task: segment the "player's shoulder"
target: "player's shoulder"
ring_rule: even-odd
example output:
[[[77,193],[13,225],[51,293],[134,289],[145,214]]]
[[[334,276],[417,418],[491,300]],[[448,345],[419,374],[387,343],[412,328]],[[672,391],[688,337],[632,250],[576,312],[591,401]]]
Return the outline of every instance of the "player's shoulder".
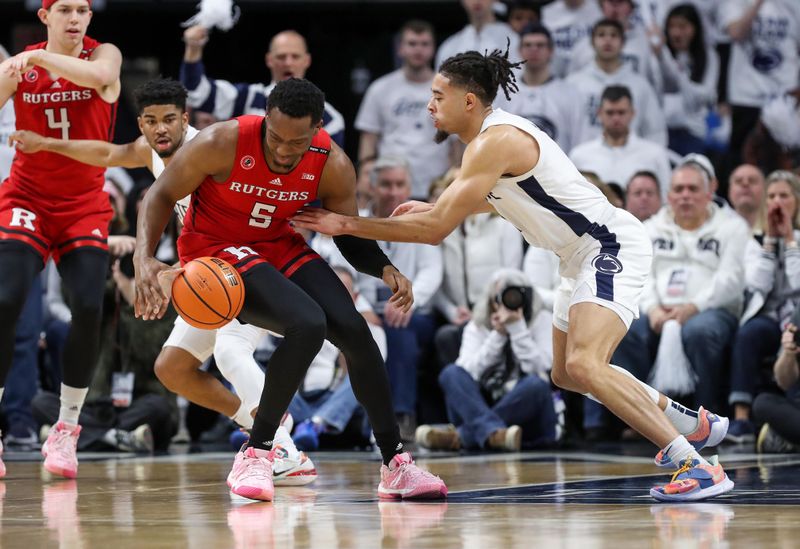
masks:
[[[190,142],[194,147],[205,146],[225,145],[231,142],[235,144],[238,140],[240,124],[238,120],[234,119],[218,122],[211,125],[198,132],[194,138]]]

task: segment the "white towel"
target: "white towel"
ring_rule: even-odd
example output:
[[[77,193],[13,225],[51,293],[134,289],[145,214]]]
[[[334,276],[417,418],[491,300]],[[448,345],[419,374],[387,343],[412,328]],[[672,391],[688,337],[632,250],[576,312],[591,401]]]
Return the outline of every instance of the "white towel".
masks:
[[[660,392],[670,395],[685,395],[693,392],[697,378],[688,359],[684,353],[681,336],[681,324],[677,321],[672,319],[665,322],[662,328],[662,333],[655,363],[648,380],[649,384]]]
[[[232,0],[202,0],[198,6],[199,12],[181,25],[185,27],[200,25],[206,29],[210,29],[214,27],[224,31],[230,30],[238,20],[240,15],[240,11],[239,7],[234,5]]]

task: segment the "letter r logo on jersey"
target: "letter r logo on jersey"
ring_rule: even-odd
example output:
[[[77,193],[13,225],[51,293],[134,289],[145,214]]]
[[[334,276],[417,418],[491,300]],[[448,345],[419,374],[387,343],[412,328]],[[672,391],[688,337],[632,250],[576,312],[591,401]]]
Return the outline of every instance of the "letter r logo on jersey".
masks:
[[[20,208],[12,208],[12,218],[10,224],[12,226],[24,227],[24,228],[35,232],[35,227],[33,222],[36,218],[36,214],[27,210]]]

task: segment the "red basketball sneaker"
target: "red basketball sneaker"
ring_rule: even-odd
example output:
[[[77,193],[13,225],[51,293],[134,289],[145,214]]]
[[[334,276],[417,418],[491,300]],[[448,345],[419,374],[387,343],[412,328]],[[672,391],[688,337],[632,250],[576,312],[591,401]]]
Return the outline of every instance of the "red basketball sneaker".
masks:
[[[386,499],[439,499],[447,497],[447,487],[440,478],[419,468],[414,462],[410,454],[406,452],[394,456],[387,468],[386,464],[381,466],[381,481],[378,488],[379,497]]]

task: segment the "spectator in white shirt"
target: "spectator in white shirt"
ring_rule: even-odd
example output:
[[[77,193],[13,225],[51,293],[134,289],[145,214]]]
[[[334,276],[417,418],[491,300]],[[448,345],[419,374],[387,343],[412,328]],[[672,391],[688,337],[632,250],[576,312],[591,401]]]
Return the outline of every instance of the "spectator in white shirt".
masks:
[[[667,16],[665,40],[656,42],[654,49],[664,86],[664,108],[669,134],[669,148],[679,154],[700,153],[705,149],[706,125],[705,119],[710,107],[715,105],[717,94],[717,82],[719,78],[719,60],[715,50],[705,39],[705,31],[698,12],[691,4],[682,4],[673,8]]]
[[[660,190],[661,186],[657,176],[651,171],[643,170],[635,173],[628,182],[626,189],[626,210],[632,214],[641,221],[645,221],[657,213],[661,207],[662,202]]]
[[[431,312],[433,298],[441,285],[443,269],[441,248],[422,244],[389,242],[379,241],[379,245],[390,260],[413,284],[415,301],[412,309],[405,313],[388,301],[392,294],[391,289],[380,280],[372,277],[362,277],[359,281],[359,292],[370,301],[373,308],[382,318],[387,339],[388,354],[386,362],[391,386],[394,405],[403,439],[412,441],[416,425],[417,389],[417,369],[432,344],[436,323]],[[396,207],[410,198],[411,183],[407,160],[400,157],[387,157],[376,159],[372,174],[374,200],[371,213],[375,217],[389,217]]]
[[[568,151],[581,142],[580,136],[583,129],[583,118],[580,111],[574,107],[582,101],[578,92],[561,79],[553,76],[550,71],[550,64],[554,51],[552,38],[549,31],[543,26],[538,24],[526,27],[520,34],[520,53],[525,62],[522,75],[517,81],[519,90],[507,101],[503,96],[495,102],[508,112],[526,118],[535,124],[557,142],[562,149]]]
[[[676,320],[681,326],[681,338],[685,355],[698,378],[695,388],[695,409],[699,404],[714,410],[722,395],[725,357],[736,331],[744,294],[744,250],[742,244],[750,238],[747,223],[735,217],[721,214],[720,207],[713,202],[707,173],[697,164],[688,164],[674,170],[668,196],[669,204],[643,224],[655,247],[651,272],[640,305],[643,314],[634,322],[614,356],[614,362],[644,381],[649,375],[665,321]]]
[[[570,68],[576,45],[586,37],[590,36],[594,23],[602,17],[602,13],[596,0],[557,0],[542,8],[542,22],[553,34],[555,46],[555,54],[552,67],[553,73],[560,77],[564,77],[571,72]]]
[[[426,21],[408,21],[399,31],[398,57],[403,61],[400,68],[374,81],[368,88],[357,115],[354,126],[360,131],[359,160],[377,156],[398,156],[408,159],[412,178],[412,197],[420,199],[427,197],[428,189],[432,181],[443,174],[449,168],[449,152],[447,146],[438,146],[431,141],[435,130],[427,109],[434,74],[431,65],[435,49],[434,28]]]
[[[601,126],[598,117],[601,96],[605,88],[612,85],[623,85],[629,88],[637,112],[631,126],[637,135],[665,146],[667,142],[667,133],[664,115],[655,91],[645,78],[637,74],[624,62],[621,54],[624,41],[623,26],[617,21],[605,19],[600,21],[594,26],[591,38],[595,54],[594,61],[578,72],[571,74],[566,82],[579,91],[582,98],[580,107],[584,121],[583,139],[588,140],[601,134]]]
[[[798,86],[800,70],[800,2],[789,0],[728,0],[719,4],[721,25],[733,41],[728,74],[728,98],[732,108],[732,130],[730,144],[733,165],[737,165],[741,156],[741,149],[748,134],[758,121],[761,108],[774,98]]]
[[[437,68],[448,58],[466,51],[490,52],[496,49],[504,51],[510,40],[509,52],[512,61],[519,61],[518,55],[519,37],[508,24],[497,21],[493,9],[494,0],[460,0],[467,14],[470,23],[460,31],[447,38],[441,45],[437,53],[435,64]]]
[[[603,132],[601,136],[578,146],[571,151],[570,157],[579,170],[594,172],[605,182],[614,182],[624,187],[637,171],[649,170],[655,173],[660,181],[667,181],[671,173],[667,150],[661,145],[636,136],[631,130],[631,124],[635,116],[635,106],[629,89],[624,86],[612,85],[603,90],[599,111]]]

